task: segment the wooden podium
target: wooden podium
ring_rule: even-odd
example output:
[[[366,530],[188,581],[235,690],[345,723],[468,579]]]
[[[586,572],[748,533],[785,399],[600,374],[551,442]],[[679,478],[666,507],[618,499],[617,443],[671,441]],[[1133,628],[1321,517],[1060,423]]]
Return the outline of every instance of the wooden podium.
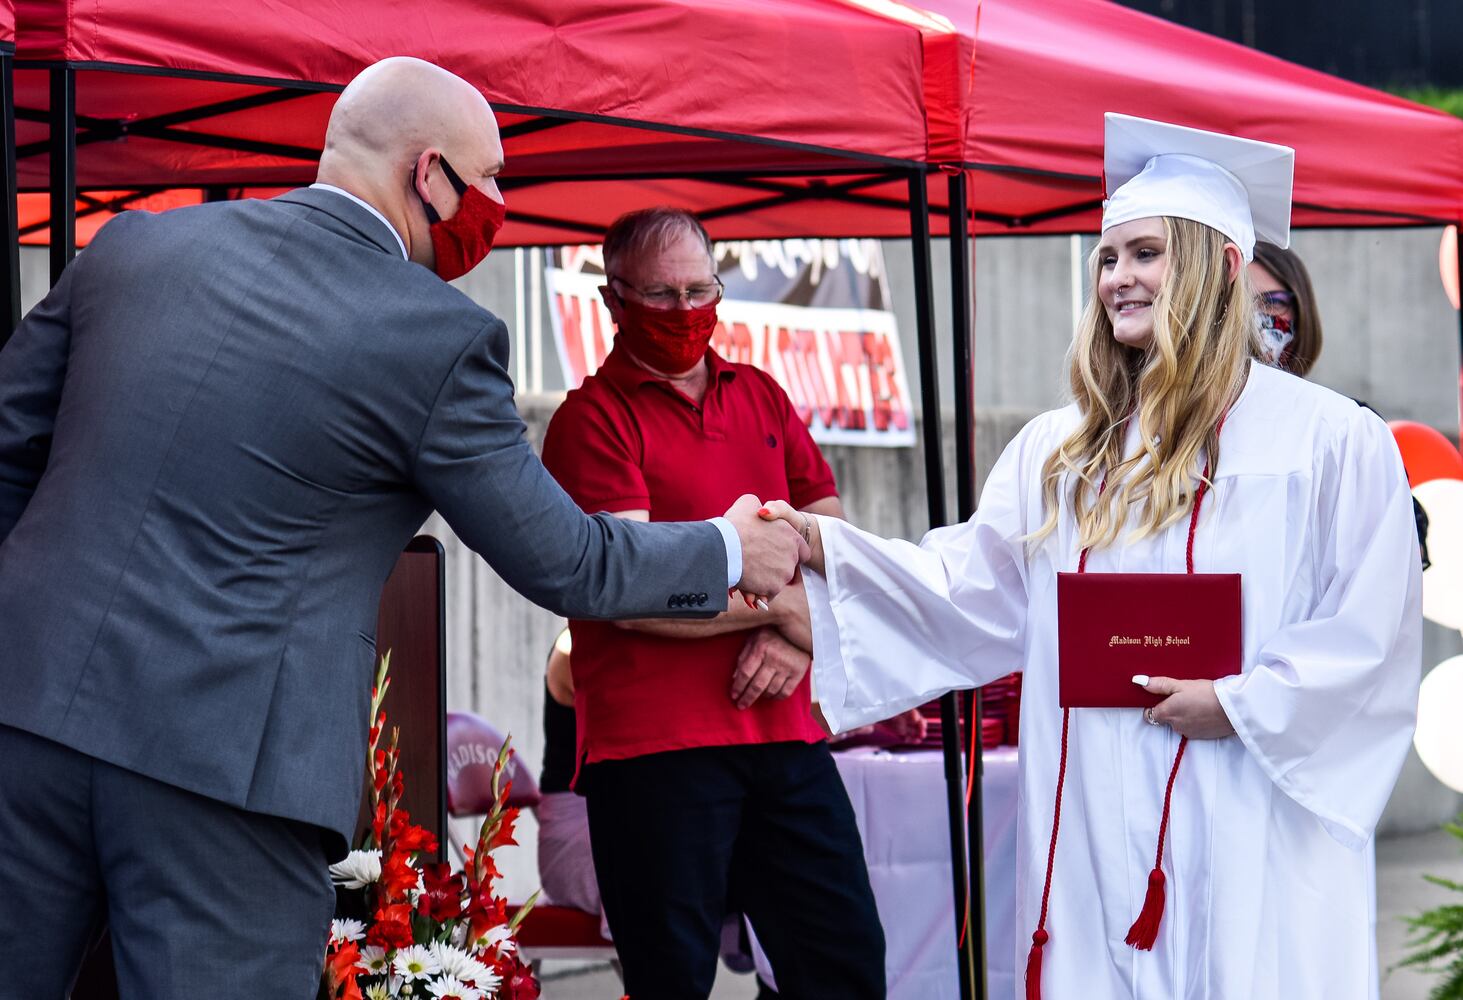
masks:
[[[378,617],[376,644],[378,655],[391,654],[390,685],[383,707],[388,721],[378,746],[388,746],[391,728],[400,728],[401,769],[406,782],[402,804],[417,824],[431,831],[438,839],[437,862],[447,861],[447,790],[445,638],[445,553],[437,539],[423,535],[413,539],[400,557],[383,590]],[[362,807],[353,843],[358,843],[370,823],[368,778],[363,777]]]
[[[416,823],[434,832],[439,842],[437,861],[447,860],[445,617],[445,553],[437,539],[425,535],[414,538],[402,553],[383,590],[379,608],[376,638],[378,652],[391,651],[391,685],[384,704],[388,727],[381,744],[386,745],[391,727],[400,727],[401,766],[406,780],[403,803]],[[116,1000],[118,994],[109,935],[104,932],[83,963],[71,995],[72,1000]],[[366,777],[362,778],[363,799],[353,846],[369,823]]]

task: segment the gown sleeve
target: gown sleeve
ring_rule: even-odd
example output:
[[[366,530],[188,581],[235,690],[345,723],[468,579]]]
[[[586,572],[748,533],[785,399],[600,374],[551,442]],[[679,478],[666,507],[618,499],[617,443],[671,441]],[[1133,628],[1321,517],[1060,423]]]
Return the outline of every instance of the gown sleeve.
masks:
[[[805,573],[814,644],[814,684],[823,717],[833,733],[885,719],[953,690],[974,687],[1022,668],[1027,613],[1026,511],[1026,467],[1045,458],[1037,454],[1032,422],[1011,442],[988,476],[976,513],[965,523],[931,530],[920,543],[878,537],[833,518],[819,518],[825,558],[825,574]]]
[[[1414,727],[1421,670],[1420,556],[1409,487],[1392,436],[1380,419],[1358,407],[1354,418],[1318,458],[1312,548],[1319,597],[1308,619],[1282,627],[1262,645],[1251,670],[1216,683],[1217,696],[1241,740],[1271,780],[1289,797],[1319,819],[1336,841],[1356,850],[1368,843],[1404,762]]]

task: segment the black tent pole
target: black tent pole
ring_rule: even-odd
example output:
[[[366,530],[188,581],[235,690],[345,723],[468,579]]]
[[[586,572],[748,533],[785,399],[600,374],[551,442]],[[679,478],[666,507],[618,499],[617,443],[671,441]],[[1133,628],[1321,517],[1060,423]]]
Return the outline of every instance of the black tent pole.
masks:
[[[75,70],[65,67],[50,70],[50,282],[54,286],[75,254],[76,141],[76,89]]]
[[[0,238],[5,240],[5,295],[3,303],[4,321],[0,328],[0,348],[8,339],[10,334],[19,322],[21,314],[21,294],[19,274],[18,190],[15,138],[13,56],[10,52],[0,53],[0,114],[3,118],[3,165],[5,189],[0,210]]]
[[[973,319],[975,306],[973,291],[973,260],[967,213],[967,175],[962,169],[948,176],[951,294],[957,496],[957,515],[962,522],[974,513],[976,503],[975,480]],[[966,928],[973,964],[973,998],[986,1000],[986,976],[982,767],[982,702],[979,688],[965,694],[967,732],[974,750],[971,756],[970,794],[965,813],[968,841],[968,892],[970,917]]]
[[[914,277],[914,292],[921,391],[921,422],[924,451],[929,522],[932,528],[946,524],[946,518],[939,389],[934,321],[929,210],[925,172],[916,169],[908,174],[910,224]],[[942,737],[950,833],[955,929],[958,945],[958,975],[961,1000],[974,1000],[974,953],[970,934],[961,941],[968,887],[962,745],[957,696],[951,692],[940,699]]]

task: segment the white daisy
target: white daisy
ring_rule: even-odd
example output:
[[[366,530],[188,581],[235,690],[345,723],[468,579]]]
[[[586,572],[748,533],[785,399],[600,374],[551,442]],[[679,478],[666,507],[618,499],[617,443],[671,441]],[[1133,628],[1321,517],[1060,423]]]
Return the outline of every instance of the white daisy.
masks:
[[[388,992],[387,987],[384,983],[371,984],[365,988],[364,995],[365,1000],[390,1000],[390,996]]]
[[[356,967],[368,974],[375,975],[384,975],[390,970],[391,963],[384,948],[377,946],[365,946],[360,949],[361,958]]]
[[[491,927],[474,941],[474,950],[483,951],[489,951],[494,950],[498,953],[506,955],[513,951],[515,944],[512,938],[513,933],[506,924]]]
[[[440,1000],[482,1000],[483,994],[481,990],[467,986],[453,977],[448,976],[432,981],[427,988],[431,996]]]
[[[492,993],[500,984],[500,978],[486,965],[459,949],[447,944],[435,942],[429,947],[439,963],[441,975],[451,977],[465,983],[472,983],[476,988]]]
[[[428,949],[420,945],[413,945],[397,951],[392,967],[396,974],[408,981],[426,980],[440,971],[440,964]]]
[[[470,982],[486,996],[491,996],[495,994],[502,982],[501,977],[495,973],[484,964],[473,960],[472,966],[465,970],[465,974],[457,978],[465,982]]]
[[[442,975],[462,979],[468,978],[459,974],[467,962],[473,961],[466,952],[448,943],[434,941],[428,945],[429,951],[437,961]]]
[[[340,943],[362,940],[365,935],[365,927],[363,922],[352,919],[333,919],[331,925],[331,943]]]
[[[358,889],[379,881],[381,874],[381,852],[377,850],[363,851],[351,851],[345,859],[330,866],[331,879],[337,884],[350,889]]]

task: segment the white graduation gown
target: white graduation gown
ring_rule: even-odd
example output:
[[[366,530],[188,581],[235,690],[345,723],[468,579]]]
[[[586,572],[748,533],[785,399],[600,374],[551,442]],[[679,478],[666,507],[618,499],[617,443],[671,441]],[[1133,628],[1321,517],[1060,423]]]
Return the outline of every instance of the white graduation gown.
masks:
[[[1190,742],[1176,782],[1164,860],[1168,900],[1154,951],[1136,951],[1123,941],[1142,906],[1156,846],[1165,783],[1179,740],[1169,728],[1146,725],[1138,710],[1075,709],[1043,960],[1043,996],[1050,999],[1361,1000],[1378,995],[1372,832],[1404,761],[1414,724],[1421,663],[1420,566],[1409,489],[1393,439],[1381,419],[1343,396],[1256,363],[1222,430],[1219,466],[1200,515],[1194,553],[1196,572],[1240,572],[1243,596],[1244,672],[1215,685],[1236,736]],[[827,577],[808,574],[818,696],[828,723],[837,731],[888,717],[953,689],[968,688],[1024,668],[1017,871],[1017,970],[1023,970],[1040,906],[1057,777],[1062,712],[1058,705],[1056,573],[1077,568],[1076,524],[1064,502],[1055,533],[1034,549],[1020,540],[1043,523],[1040,470],[1046,458],[1077,424],[1073,406],[1037,417],[1013,440],[991,472],[972,520],[930,532],[920,545],[876,537],[833,519],[820,518]],[[1089,572],[1184,572],[1188,517],[1155,538],[1092,552]]]

